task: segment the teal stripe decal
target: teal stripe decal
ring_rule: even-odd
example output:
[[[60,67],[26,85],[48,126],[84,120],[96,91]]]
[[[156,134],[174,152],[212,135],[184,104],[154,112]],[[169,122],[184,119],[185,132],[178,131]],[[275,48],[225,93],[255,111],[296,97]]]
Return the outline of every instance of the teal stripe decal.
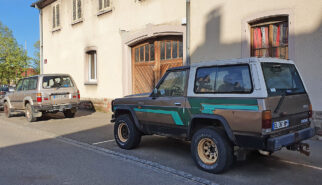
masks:
[[[167,114],[171,115],[176,125],[184,125],[178,113],[179,112],[173,111],[160,110],[148,109],[144,109],[134,108],[134,111],[139,112],[147,112],[152,113],[163,114]]]
[[[251,110],[255,111],[259,110],[258,106],[256,105],[216,105],[206,104],[202,104],[203,110],[202,108],[202,113],[213,114],[213,111],[217,109],[221,109],[234,110]]]

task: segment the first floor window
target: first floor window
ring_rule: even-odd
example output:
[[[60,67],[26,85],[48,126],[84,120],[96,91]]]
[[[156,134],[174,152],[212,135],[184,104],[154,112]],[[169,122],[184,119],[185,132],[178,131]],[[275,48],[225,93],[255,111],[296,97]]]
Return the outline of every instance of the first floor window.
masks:
[[[97,79],[97,58],[96,51],[91,51],[87,53],[88,55],[88,77],[89,81],[96,81]]]
[[[99,11],[105,10],[106,9],[110,7],[110,0],[98,0],[99,2]]]
[[[73,21],[75,21],[82,18],[82,9],[81,9],[82,7],[81,0],[73,0]]]
[[[251,23],[251,56],[264,57],[274,57],[279,58],[288,59],[288,36],[289,38],[288,18],[286,15],[281,17],[277,17],[269,18],[258,21]]]
[[[59,4],[55,4],[57,5],[52,6],[53,13],[52,17],[53,25],[52,24],[53,29],[54,29],[60,26],[60,8]]]

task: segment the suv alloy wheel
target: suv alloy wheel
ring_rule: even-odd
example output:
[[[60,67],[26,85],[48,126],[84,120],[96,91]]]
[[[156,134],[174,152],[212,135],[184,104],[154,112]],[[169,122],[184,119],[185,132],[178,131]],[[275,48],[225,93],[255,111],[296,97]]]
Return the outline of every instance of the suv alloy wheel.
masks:
[[[117,117],[114,127],[114,134],[115,140],[119,147],[123,149],[132,149],[138,146],[141,140],[141,134],[137,129],[135,125],[129,116],[130,115],[124,114],[126,115],[121,115]]]

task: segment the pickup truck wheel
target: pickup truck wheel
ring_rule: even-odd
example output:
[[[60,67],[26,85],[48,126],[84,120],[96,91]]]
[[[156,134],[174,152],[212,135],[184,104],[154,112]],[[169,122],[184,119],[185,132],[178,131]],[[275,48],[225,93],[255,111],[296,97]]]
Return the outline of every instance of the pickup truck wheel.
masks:
[[[34,117],[31,105],[28,103],[27,103],[25,107],[25,116],[28,122],[35,122],[37,119],[37,117]]]
[[[75,116],[75,112],[71,112],[73,111],[69,109],[67,110],[66,110],[63,112],[66,119],[67,118],[74,118]]]
[[[141,140],[141,134],[137,129],[133,122],[130,118],[129,115],[122,115],[118,117],[117,116],[114,127],[114,137],[116,142],[120,148],[125,149],[132,149],[138,146]]]
[[[213,173],[219,173],[229,168],[233,160],[233,156],[232,147],[227,137],[224,132],[220,129],[209,127],[207,128],[203,128],[197,131],[194,135],[192,139],[191,146],[191,151],[193,159],[199,168],[206,171]]]
[[[4,113],[7,118],[10,118],[11,116],[11,111],[9,105],[8,101],[7,103],[6,101],[4,104]]]

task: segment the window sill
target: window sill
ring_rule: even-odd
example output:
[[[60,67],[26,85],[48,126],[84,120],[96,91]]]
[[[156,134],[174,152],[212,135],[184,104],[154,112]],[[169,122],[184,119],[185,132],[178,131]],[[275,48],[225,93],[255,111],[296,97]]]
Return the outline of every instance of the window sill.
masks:
[[[53,27],[52,32],[57,32],[61,30],[61,29],[60,25],[59,27],[54,28]]]
[[[78,19],[72,22],[71,25],[75,25],[79,23],[83,22],[83,18],[79,18],[81,19]]]
[[[83,84],[85,85],[98,85],[98,82],[96,81],[88,81]]]
[[[112,12],[112,8],[104,8],[106,9],[99,10],[99,13],[98,11],[97,16],[99,16],[105,14],[109,12]]]

